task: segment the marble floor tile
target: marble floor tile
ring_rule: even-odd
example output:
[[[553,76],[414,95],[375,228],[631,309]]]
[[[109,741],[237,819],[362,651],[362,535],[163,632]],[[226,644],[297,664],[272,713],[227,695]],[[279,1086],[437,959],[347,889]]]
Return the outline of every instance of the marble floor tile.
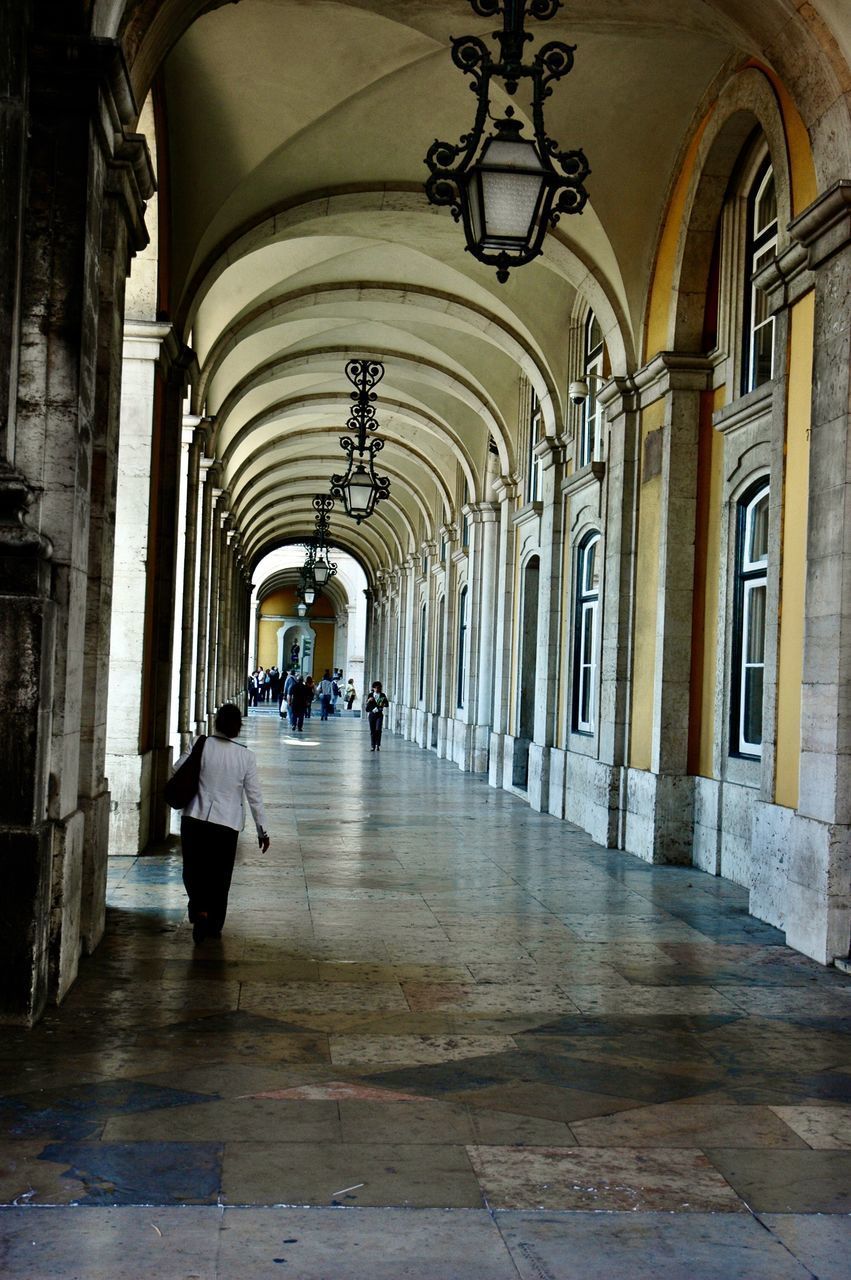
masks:
[[[727,1182],[700,1151],[680,1149],[644,1151],[610,1148],[551,1148],[475,1147],[469,1153],[487,1203],[493,1209],[537,1209],[541,1210],[594,1209],[598,1211],[731,1212],[744,1212],[745,1206]]]
[[[838,1215],[771,1214],[759,1213],[759,1220],[809,1272],[820,1280],[847,1280],[851,1250],[851,1217]]]
[[[147,1140],[163,1142],[178,1141],[198,1142],[267,1141],[274,1143],[301,1142],[331,1143],[340,1141],[340,1124],[337,1104],[332,1101],[292,1101],[261,1099],[249,1098],[218,1100],[138,1115],[114,1117],[106,1123],[102,1135],[103,1142],[121,1142]]]
[[[396,1066],[413,1064],[420,1065],[447,1063],[514,1051],[516,1047],[513,1038],[508,1036],[375,1035],[371,1036],[331,1035],[330,1040],[331,1061],[336,1065],[376,1068],[383,1070]]]
[[[482,1207],[482,1195],[465,1147],[454,1144],[423,1145],[368,1143],[348,1143],[337,1145],[248,1143],[236,1142],[225,1145],[223,1171],[223,1193],[228,1203],[250,1205],[322,1205],[475,1208]]]
[[[696,1100],[689,1105],[672,1103],[640,1108],[616,1115],[578,1121],[572,1126],[579,1144],[597,1147],[683,1147],[704,1149],[708,1147],[743,1148],[765,1147],[780,1148],[799,1148],[805,1145],[802,1137],[783,1121],[781,1113],[766,1107],[707,1104]]]
[[[675,1275],[686,1233],[708,1274],[729,1237],[730,1279],[784,1276],[776,1236],[760,1227],[764,1253],[754,1252],[750,1215],[730,1212],[742,1199],[788,1221],[826,1209],[840,1223],[849,1150],[846,1112],[851,1103],[851,980],[786,949],[779,934],[747,916],[747,890],[690,868],[653,866],[593,843],[586,835],[397,738],[381,761],[381,788],[360,789],[360,743],[344,724],[309,728],[305,747],[281,747],[274,719],[251,715],[246,730],[258,754],[273,835],[272,849],[261,856],[247,835],[241,840],[223,940],[193,947],[175,849],[110,865],[107,934],[65,1001],[32,1030],[0,1029],[0,1119],[6,1119],[0,1198],[34,1207],[52,1200],[58,1213],[101,1214],[111,1195],[128,1211],[145,1201],[169,1216],[184,1199],[200,1203],[191,1229],[216,1236],[221,1257],[205,1280],[235,1280],[226,1246],[241,1219],[222,1227],[219,1195],[250,1203],[340,1204],[358,1215],[375,1277],[388,1257],[382,1209],[350,1206],[406,1205],[405,1215],[483,1202],[468,1148],[512,1203],[571,1204],[574,1216],[599,1206],[600,1265],[641,1278],[638,1223],[643,1221],[658,1276]],[[576,1246],[526,1242],[550,1277],[594,1267],[579,1231]],[[264,1280],[292,1268],[264,1247],[250,1255]],[[440,1260],[443,1237],[461,1239],[448,1214],[431,1251]],[[838,1245],[827,1235],[809,1245],[822,1263]],[[533,1253],[514,1252],[520,1275],[535,1274]],[[321,1265],[307,1248],[298,1260],[308,1280]],[[486,1224],[492,1241],[497,1228],[484,1211],[454,1210]],[[460,1280],[478,1275],[459,1243]],[[349,780],[345,813],[338,801],[341,776]],[[718,1211],[720,1225],[697,1210],[707,1205]]]
[[[834,1150],[718,1150],[707,1148],[707,1155],[713,1164],[754,1212],[761,1213],[851,1213],[851,1152]]]
[[[280,1273],[310,1280],[461,1280],[517,1280],[517,1272],[496,1225],[484,1210],[458,1210],[451,1214],[438,1210],[380,1210],[352,1209],[343,1214],[333,1209],[292,1210],[226,1208],[219,1254],[219,1276],[252,1280]]]
[[[139,1208],[126,1206],[105,1208],[24,1210],[10,1209],[0,1210],[0,1233],[2,1237],[2,1273],[5,1280],[136,1280],[174,1280],[178,1277],[215,1277],[220,1240],[220,1211],[217,1207]]]
[[[812,1280],[811,1273],[749,1214],[594,1213],[588,1211],[538,1214],[500,1211],[494,1216],[522,1280],[689,1280]]]
[[[839,1105],[775,1107],[770,1109],[811,1148],[818,1150],[851,1150],[851,1105]]]

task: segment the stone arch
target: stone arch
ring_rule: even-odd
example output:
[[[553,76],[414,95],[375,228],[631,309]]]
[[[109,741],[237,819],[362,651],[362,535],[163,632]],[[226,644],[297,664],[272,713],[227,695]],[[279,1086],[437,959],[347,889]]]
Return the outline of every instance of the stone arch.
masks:
[[[668,349],[695,352],[701,350],[706,294],[718,223],[733,174],[750,136],[759,128],[765,138],[777,183],[779,248],[788,240],[786,228],[792,217],[792,185],[785,124],[774,89],[765,74],[753,66],[736,75],[721,94],[698,147],[695,165],[685,202],[673,278],[673,303],[669,317]]]

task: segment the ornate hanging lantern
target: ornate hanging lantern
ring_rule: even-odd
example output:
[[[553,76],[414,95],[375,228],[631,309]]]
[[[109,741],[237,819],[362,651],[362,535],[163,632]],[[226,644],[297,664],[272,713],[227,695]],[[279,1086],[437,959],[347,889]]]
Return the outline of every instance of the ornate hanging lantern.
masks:
[[[334,506],[334,499],[327,495],[317,495],[313,500],[313,507],[316,512],[315,523],[315,532],[312,545],[313,550],[312,571],[316,586],[320,589],[337,573],[337,565],[330,560],[328,541],[329,518]]]
[[[484,41],[473,35],[452,40],[452,62],[471,77],[478,103],[473,125],[456,146],[436,139],[425,160],[431,172],[425,188],[430,203],[450,206],[453,217],[463,222],[467,248],[479,261],[497,267],[497,280],[506,282],[511,268],[529,262],[541,253],[545,233],[564,214],[580,213],[588,200],[584,182],[591,172],[583,150],[561,151],[545,130],[543,105],[552,92],[550,86],[572,70],[575,47],[555,40],[542,46],[531,64],[521,61],[525,43],[533,38],[524,29],[527,6],[532,16],[545,22],[555,16],[563,0],[469,0],[474,12],[483,17],[503,16],[503,30],[492,33],[501,48],[496,61]],[[503,81],[508,94],[515,94],[522,79],[531,81],[532,137],[523,135],[523,126],[509,105],[503,118],[493,120],[494,131],[485,136],[486,125],[491,116],[491,83],[494,78]]]
[[[377,502],[389,497],[390,482],[388,477],[375,475],[374,457],[384,446],[384,441],[375,435],[367,439],[367,433],[377,429],[374,403],[377,398],[374,388],[384,376],[384,365],[378,360],[359,359],[347,362],[345,373],[356,390],[350,394],[354,404],[347,426],[350,430],[357,433],[356,441],[348,436],[341,438],[340,443],[347,455],[348,465],[345,473],[331,477],[331,496],[343,502],[346,514],[360,523],[371,516]]]

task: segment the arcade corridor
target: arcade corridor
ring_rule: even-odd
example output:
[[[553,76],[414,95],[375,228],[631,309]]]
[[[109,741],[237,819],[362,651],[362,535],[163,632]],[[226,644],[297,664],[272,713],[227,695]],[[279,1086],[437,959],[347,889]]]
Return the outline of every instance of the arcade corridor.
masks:
[[[851,1111],[848,1100],[850,980],[786,948],[780,933],[747,915],[745,891],[694,869],[655,866],[597,845],[578,830],[391,734],[380,757],[369,754],[363,722],[342,718],[293,739],[271,711],[251,714],[244,737],[258,752],[273,845],[265,858],[244,835],[224,938],[193,949],[175,855],[111,860],[107,935],[63,1004],[33,1029],[7,1030],[3,1042],[1,1274],[6,1278],[106,1280],[297,1276],[299,1280],[419,1280],[541,1278],[701,1280],[836,1280],[847,1273],[851,1170]]]

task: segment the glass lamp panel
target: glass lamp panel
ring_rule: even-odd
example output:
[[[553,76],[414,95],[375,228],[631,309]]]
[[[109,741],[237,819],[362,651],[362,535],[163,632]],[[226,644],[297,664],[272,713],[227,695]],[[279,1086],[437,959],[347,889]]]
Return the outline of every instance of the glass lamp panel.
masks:
[[[367,472],[359,467],[352,475],[348,485],[349,507],[351,513],[357,515],[367,514],[371,509],[373,490],[372,480]]]
[[[307,586],[304,591],[305,604],[309,605],[313,603],[315,599],[315,588]]]
[[[546,182],[546,172],[531,141],[511,141],[496,138],[488,140],[478,165],[481,194],[481,210],[476,212],[472,222],[475,229],[477,219],[480,226],[478,237],[483,244],[513,242],[519,247],[526,244],[532,239]]]
[[[314,565],[313,574],[314,580],[319,587],[324,586],[327,580],[329,572],[329,566],[324,560],[317,560]]]

